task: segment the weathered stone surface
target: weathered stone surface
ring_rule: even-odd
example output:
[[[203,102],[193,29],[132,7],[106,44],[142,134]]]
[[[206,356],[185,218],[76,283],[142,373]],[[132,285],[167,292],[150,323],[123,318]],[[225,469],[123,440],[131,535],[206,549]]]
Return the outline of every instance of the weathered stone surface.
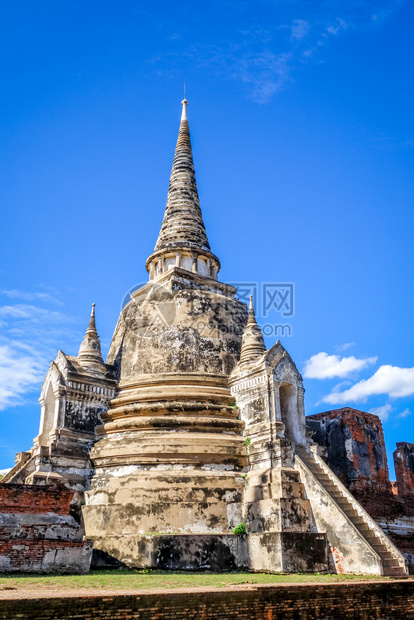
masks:
[[[306,417],[306,422],[313,432],[313,437],[316,442],[327,449],[327,462],[332,470],[345,485],[355,496],[362,495],[366,489],[371,497],[377,493],[388,497],[391,493],[386,452],[382,426],[380,419],[375,415],[347,407],[337,410],[329,411]]]
[[[29,572],[76,573],[81,574],[89,572],[92,554],[92,542],[83,540],[83,529],[70,513],[70,503],[74,493],[60,485],[41,487],[30,485],[7,484],[0,486],[0,568],[2,572]]]
[[[246,468],[246,452],[241,432],[244,425],[238,417],[228,385],[228,376],[239,360],[243,330],[247,319],[246,306],[235,299],[235,288],[215,280],[220,262],[210,252],[198,202],[187,119],[181,123],[174,161],[165,216],[155,253],[147,261],[151,281],[133,294],[121,314],[110,347],[107,363],[114,367],[119,381],[117,393],[96,430],[98,440],[90,452],[95,472],[83,512],[87,531],[103,540],[104,534],[122,546],[122,537],[158,533],[229,534],[242,519],[242,496],[244,483],[239,474]]]
[[[209,279],[198,277],[174,267],[167,276],[134,292],[133,296],[122,312],[117,325],[108,355],[108,362],[115,365],[122,387],[129,382],[134,381],[141,375],[172,372],[213,374],[227,376],[239,360],[242,334],[246,319],[246,306],[234,299],[235,289],[215,282],[211,284]]]
[[[223,571],[247,569],[270,572],[317,572],[326,570],[327,560],[327,548],[324,534],[318,534],[290,532],[270,532],[266,533],[252,533],[244,536],[226,535],[165,535],[142,536],[138,535],[118,540],[114,537],[96,538],[93,564],[95,568],[112,566],[116,565],[121,566],[149,567],[167,570],[207,570]]]
[[[414,443],[400,442],[397,444],[397,448],[393,454],[397,481],[398,493],[400,497],[414,499]]]
[[[270,531],[265,533],[255,533],[247,536],[247,547],[248,566],[251,570],[270,572],[285,572],[289,573],[302,572],[325,572],[327,568],[327,550],[326,537],[324,533],[301,532],[292,532],[286,531],[274,532]]]
[[[254,312],[252,296],[250,296],[249,311],[247,323],[243,333],[242,346],[240,357],[240,366],[247,365],[251,362],[255,362],[258,356],[262,355],[266,350],[262,333],[256,321]]]
[[[120,566],[148,567],[171,570],[236,570],[247,566],[245,538],[232,535],[222,535],[194,534],[188,535],[165,534],[149,536],[138,535],[120,538],[108,536],[94,539],[95,545],[93,564],[96,568],[111,565],[114,557]]]

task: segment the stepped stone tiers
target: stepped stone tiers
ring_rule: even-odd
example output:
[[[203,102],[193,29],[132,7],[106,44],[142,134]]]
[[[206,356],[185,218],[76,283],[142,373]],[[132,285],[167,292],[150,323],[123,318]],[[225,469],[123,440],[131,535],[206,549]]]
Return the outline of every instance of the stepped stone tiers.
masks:
[[[70,485],[77,466],[63,470],[62,463],[84,445],[84,461],[79,460],[79,472],[85,490],[83,512],[86,536],[94,541],[94,566],[123,565],[141,567],[226,570],[241,568],[269,571],[323,571],[404,574],[406,561],[363,510],[320,459],[305,425],[302,379],[294,363],[279,341],[267,351],[250,301],[250,310],[235,297],[236,289],[217,280],[220,262],[210,249],[199,205],[187,116],[187,103],[184,99],[164,218],[154,251],[146,262],[150,281],[134,292],[122,311],[112,339],[106,365],[102,360],[93,316],[77,359],[59,354],[45,387],[54,375],[63,413],[68,395],[86,393],[82,385],[92,385],[95,407],[79,406],[76,410],[76,423],[89,421],[80,442],[65,452],[63,442],[57,443],[61,461],[45,460],[44,472],[58,472]],[[74,436],[68,417],[48,418],[41,431],[42,445],[49,445],[53,437]],[[8,481],[25,471],[25,465],[12,470]],[[244,523],[248,534],[236,535],[233,530]],[[92,466],[85,467],[88,455]]]
[[[185,100],[168,192],[167,205],[161,230],[154,252],[147,261],[150,278],[149,284],[134,292],[121,314],[109,349],[108,362],[114,365],[119,379],[117,394],[96,430],[98,440],[90,452],[95,471],[91,490],[87,492],[84,516],[87,531],[94,539],[96,548],[129,564],[153,564],[153,556],[177,566],[198,568],[209,562],[210,548],[217,547],[218,565],[231,553],[224,539],[242,520],[243,473],[247,463],[242,433],[243,424],[238,417],[228,385],[228,375],[239,360],[243,328],[246,322],[246,306],[235,299],[236,289],[215,279],[220,264],[210,250],[199,206],[186,110]],[[177,535],[172,542],[165,534]]]

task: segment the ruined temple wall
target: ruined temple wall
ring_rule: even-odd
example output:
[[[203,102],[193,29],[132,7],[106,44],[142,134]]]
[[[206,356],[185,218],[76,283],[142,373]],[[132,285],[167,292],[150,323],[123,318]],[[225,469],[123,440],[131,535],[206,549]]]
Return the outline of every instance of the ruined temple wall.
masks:
[[[70,503],[74,493],[59,484],[41,487],[21,484],[0,484],[0,572],[65,572],[83,574],[89,571],[92,552],[92,543],[83,539],[83,532],[81,527],[70,514]]]
[[[389,475],[385,443],[381,421],[378,416],[347,407],[340,409],[321,413],[307,417],[306,422],[313,432],[313,439],[327,450],[327,463],[341,481],[357,498],[364,505],[376,497],[388,497],[392,492]]]
[[[393,454],[397,481],[398,495],[404,498],[410,498],[414,499],[414,443],[399,442],[396,449]]]
[[[38,487],[34,488],[32,485],[16,484],[0,484],[0,513],[16,513],[39,514],[52,512],[58,515],[70,515],[70,503],[74,493],[59,485],[55,485],[46,487]]]

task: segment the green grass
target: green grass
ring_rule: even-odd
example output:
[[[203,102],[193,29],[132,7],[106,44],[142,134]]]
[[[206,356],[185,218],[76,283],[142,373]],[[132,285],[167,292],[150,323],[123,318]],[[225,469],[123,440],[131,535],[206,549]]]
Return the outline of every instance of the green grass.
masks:
[[[8,589],[25,590],[76,590],[84,588],[100,590],[135,590],[179,588],[212,586],[220,588],[227,586],[245,584],[287,584],[348,582],[352,580],[383,579],[388,578],[350,575],[308,574],[276,574],[237,572],[233,573],[213,573],[209,572],[191,573],[176,571],[151,571],[127,570],[94,570],[90,574],[81,576],[73,575],[50,576],[46,575],[13,575],[0,574],[0,591]]]

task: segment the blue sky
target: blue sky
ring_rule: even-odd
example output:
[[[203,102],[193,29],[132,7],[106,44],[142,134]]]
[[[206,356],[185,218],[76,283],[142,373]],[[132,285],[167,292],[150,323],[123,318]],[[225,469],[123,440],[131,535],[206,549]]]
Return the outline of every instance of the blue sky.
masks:
[[[279,1],[145,2],[15,1],[1,4],[0,195],[2,230],[0,273],[0,468],[11,466],[15,452],[29,448],[38,430],[40,409],[37,400],[44,373],[59,349],[76,355],[88,320],[91,302],[97,303],[97,325],[106,354],[124,296],[133,286],[146,281],[145,261],[153,249],[162,219],[179,120],[184,79],[187,83],[190,124],[200,200],[212,249],[221,258],[223,282],[294,283],[294,316],[285,318],[274,308],[264,317],[261,296],[257,297],[259,320],[263,325],[289,324],[293,335],[280,338],[305,376],[307,414],[347,405],[381,414],[390,458],[397,440],[414,441],[413,252],[414,197],[413,38],[414,5],[403,1]],[[277,336],[267,337],[269,347]]]

